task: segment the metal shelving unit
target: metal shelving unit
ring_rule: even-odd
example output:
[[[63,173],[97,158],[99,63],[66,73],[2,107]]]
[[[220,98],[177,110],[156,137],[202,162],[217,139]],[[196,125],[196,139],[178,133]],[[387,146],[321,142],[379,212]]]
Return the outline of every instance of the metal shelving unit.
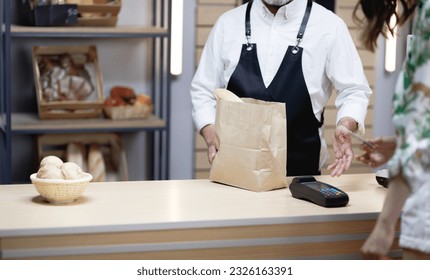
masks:
[[[6,162],[5,155],[2,153],[7,149],[5,141],[6,140],[5,119],[5,102],[4,98],[5,98],[4,90],[5,92],[4,73],[4,23],[3,25],[4,19],[4,12],[3,5],[0,5],[0,20],[1,28],[0,33],[1,31],[0,40],[0,148],[2,152],[0,156],[0,182],[4,176],[4,171]]]
[[[2,55],[1,60],[1,95],[0,100],[1,112],[1,129],[2,137],[1,141],[2,155],[0,179],[6,183],[10,183],[11,169],[10,165],[11,159],[11,105],[10,97],[11,99],[10,88],[10,72],[8,72],[8,65],[10,65],[10,27],[11,17],[9,12],[10,10],[10,1],[3,1],[1,16],[2,17],[1,42],[1,51]]]
[[[3,1],[1,20],[3,24],[0,49],[2,54],[0,70],[1,78],[0,106],[2,139],[1,140],[1,164],[0,183],[7,184],[12,183],[12,138],[17,135],[31,135],[55,133],[115,132],[150,132],[153,136],[152,158],[153,176],[154,180],[168,179],[169,173],[168,167],[169,151],[170,85],[170,60],[171,0],[152,0],[153,14],[152,26],[146,27],[135,26],[131,27],[40,27],[15,25],[11,23],[11,1]],[[109,119],[61,120],[40,120],[36,114],[16,113],[12,111],[12,98],[18,98],[12,87],[12,79],[26,79],[22,77],[12,77],[11,46],[15,39],[31,41],[37,38],[48,39],[122,39],[129,38],[152,40],[153,51],[152,72],[152,87],[151,94],[154,104],[154,116],[144,120],[135,120],[113,121]]]

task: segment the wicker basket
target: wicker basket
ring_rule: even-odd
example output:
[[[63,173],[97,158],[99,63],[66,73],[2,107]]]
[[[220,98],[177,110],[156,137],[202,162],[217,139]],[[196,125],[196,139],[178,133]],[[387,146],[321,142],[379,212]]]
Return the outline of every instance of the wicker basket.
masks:
[[[46,200],[51,203],[56,204],[65,204],[74,202],[77,199],[83,194],[87,186],[92,179],[92,175],[86,172],[83,178],[74,180],[58,179],[43,179],[37,178],[37,173],[35,173],[30,176],[30,178],[38,193]]]
[[[115,120],[122,119],[133,119],[140,118],[144,119],[149,117],[152,114],[153,110],[153,106],[151,105],[126,105],[124,106],[104,107],[104,111],[106,116],[111,119]]]

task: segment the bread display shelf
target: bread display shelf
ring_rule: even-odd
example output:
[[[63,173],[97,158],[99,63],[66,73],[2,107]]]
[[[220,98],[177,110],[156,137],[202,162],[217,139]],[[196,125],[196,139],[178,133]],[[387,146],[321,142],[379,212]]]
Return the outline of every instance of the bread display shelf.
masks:
[[[168,177],[169,133],[169,111],[162,109],[170,106],[171,79],[162,66],[170,53],[170,37],[171,19],[168,13],[171,9],[171,0],[145,1],[145,6],[131,4],[121,1],[121,9],[118,14],[119,20],[117,26],[31,26],[21,17],[23,10],[18,10],[18,1],[2,1],[1,7],[8,19],[4,21],[2,31],[4,37],[5,57],[11,58],[4,63],[4,73],[14,73],[13,68],[21,75],[6,75],[4,82],[7,86],[0,97],[10,100],[4,110],[4,125],[0,128],[4,133],[4,142],[10,145],[2,145],[1,153],[4,164],[0,179],[3,184],[27,180],[32,164],[28,161],[36,159],[37,151],[33,147],[38,134],[49,134],[102,133],[107,132],[124,133],[128,138],[141,135],[150,141],[134,141],[127,146],[127,150],[141,149],[148,153],[149,157],[133,157],[134,162],[146,168],[148,172],[134,172],[134,179],[164,179]],[[38,114],[37,94],[32,88],[34,81],[32,67],[31,46],[36,45],[95,45],[99,48],[103,48],[103,55],[98,48],[101,69],[104,75],[104,57],[112,57],[116,50],[122,48],[121,39],[130,39],[130,47],[150,44],[155,47],[144,48],[142,58],[133,60],[129,66],[139,68],[144,63],[144,73],[137,73],[138,79],[154,98],[154,114],[144,119],[113,120],[103,117],[103,113],[96,117],[88,118],[58,119],[60,118],[41,119]],[[149,18],[144,21],[127,21],[126,7],[135,9],[138,14]],[[102,83],[104,87],[116,81],[120,82],[133,81],[126,73],[119,72],[107,83]],[[17,153],[22,156],[12,155],[12,145],[22,138],[27,145]],[[70,0],[66,2],[77,2],[81,5],[87,3],[98,5],[106,0]],[[12,167],[18,164],[24,168],[17,170]],[[125,16],[127,23],[121,23],[121,16]],[[23,103],[23,99],[27,101],[17,107],[11,105]],[[106,69],[112,69],[107,61]],[[112,7],[102,7],[107,10]],[[151,59],[144,59],[149,55]]]
[[[34,46],[32,51],[35,86],[38,104],[39,116],[42,119],[63,119],[92,118],[100,116],[102,112],[104,99],[102,77],[99,65],[96,46]],[[85,94],[89,96],[82,97],[83,88],[82,84],[87,87]],[[73,78],[80,79],[75,86]],[[65,67],[63,61],[68,61]],[[77,95],[69,97],[72,93]],[[65,90],[64,87],[70,87]]]
[[[71,143],[77,143],[85,146],[89,154],[89,146],[93,144],[99,145],[102,149],[106,167],[107,181],[128,181],[128,172],[126,156],[120,136],[114,133],[81,133],[79,134],[47,134],[38,136],[38,152],[39,160],[49,155],[54,155],[60,158],[64,161],[68,161],[66,154],[67,152],[67,145]],[[89,166],[83,166],[84,171],[88,172]]]

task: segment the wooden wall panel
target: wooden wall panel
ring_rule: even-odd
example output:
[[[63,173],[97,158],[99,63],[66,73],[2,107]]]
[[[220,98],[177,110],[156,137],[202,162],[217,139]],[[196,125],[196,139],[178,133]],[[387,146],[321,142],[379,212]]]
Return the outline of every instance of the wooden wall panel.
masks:
[[[216,6],[223,4],[229,4],[235,6],[242,1],[236,0],[198,0],[198,4],[200,5],[209,4],[214,4]]]
[[[338,9],[339,10],[341,8],[350,8],[352,9],[357,4],[357,0],[337,0],[336,3],[336,14]]]
[[[199,0],[197,9],[196,44],[196,67],[198,64],[203,46],[212,27],[219,15],[228,10],[240,4],[242,1],[234,0]],[[346,22],[363,63],[365,74],[372,89],[375,83],[375,54],[364,49],[359,39],[360,34],[358,28],[353,20],[352,15],[357,0],[338,0],[336,3],[336,13]],[[196,131],[195,138],[195,170],[194,177],[198,179],[208,178],[210,167],[207,158],[206,144],[200,135]],[[329,158],[328,163],[331,163],[333,158],[332,137],[334,129],[337,110],[334,105],[335,93],[329,101],[325,111],[325,137],[329,147]],[[368,114],[365,121],[366,129],[365,137],[370,138],[373,134],[373,95],[369,105]],[[368,173],[373,171],[371,169],[355,161],[347,173]],[[354,142],[354,152],[357,154],[361,152],[358,148],[358,143]],[[326,174],[330,173],[324,167],[321,173]]]
[[[207,26],[201,26],[203,27],[199,27],[198,30],[196,39],[196,43],[198,48],[203,48],[206,41],[208,37],[211,30],[211,27]]]
[[[227,5],[212,5],[208,6],[204,5],[206,6],[198,6],[197,9],[197,25],[202,26],[212,26],[216,21],[219,16],[223,13],[233,8],[235,6]]]

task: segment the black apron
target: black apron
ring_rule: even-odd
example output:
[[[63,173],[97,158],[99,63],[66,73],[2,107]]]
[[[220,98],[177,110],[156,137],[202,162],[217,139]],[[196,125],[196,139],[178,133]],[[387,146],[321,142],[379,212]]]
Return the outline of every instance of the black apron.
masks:
[[[294,46],[289,46],[281,64],[273,80],[266,89],[262,76],[257,55],[257,45],[249,42],[251,35],[250,13],[252,1],[249,2],[246,10],[245,27],[246,36],[248,43],[243,45],[239,62],[228,83],[227,89],[233,92],[240,97],[247,97],[267,101],[283,102],[286,103],[287,122],[287,168],[286,172],[287,176],[313,175],[320,175],[319,165],[321,144],[318,129],[323,125],[323,115],[320,122],[315,118],[309,94],[304,78],[302,70],[302,58],[303,50],[299,45],[303,37],[311,11],[312,5],[312,0],[308,0],[306,11],[299,31],[297,37],[297,44]]]

